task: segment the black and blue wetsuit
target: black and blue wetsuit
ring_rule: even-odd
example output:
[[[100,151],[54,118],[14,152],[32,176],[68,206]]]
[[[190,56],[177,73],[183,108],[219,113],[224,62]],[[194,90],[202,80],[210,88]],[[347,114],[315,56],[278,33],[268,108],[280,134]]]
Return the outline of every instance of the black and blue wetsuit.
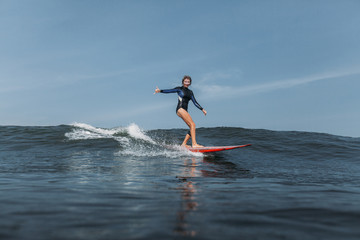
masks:
[[[176,109],[176,113],[180,108],[182,108],[187,111],[188,107],[188,103],[191,99],[195,106],[201,110],[204,110],[196,100],[192,91],[189,89],[183,86],[179,87],[176,87],[172,89],[162,90],[159,91],[162,93],[177,93],[178,95],[178,104]]]

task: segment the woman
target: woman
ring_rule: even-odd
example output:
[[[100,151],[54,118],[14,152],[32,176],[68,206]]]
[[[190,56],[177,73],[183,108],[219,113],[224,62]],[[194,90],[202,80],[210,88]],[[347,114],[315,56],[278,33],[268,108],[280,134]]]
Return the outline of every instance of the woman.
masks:
[[[157,87],[156,86],[155,93],[153,94],[160,93],[177,93],[179,97],[178,98],[178,104],[176,110],[177,115],[184,120],[185,123],[189,126],[190,130],[188,134],[186,136],[181,146],[183,146],[187,147],[186,143],[187,143],[191,136],[192,142],[192,147],[204,147],[201,145],[197,144],[196,139],[196,135],[195,124],[192,119],[190,115],[187,111],[188,107],[188,102],[191,100],[197,108],[199,108],[204,114],[205,115],[207,114],[206,110],[203,109],[196,100],[193,93],[188,87],[191,85],[192,81],[190,76],[184,76],[182,80],[182,87],[177,87],[173,89],[161,90]]]

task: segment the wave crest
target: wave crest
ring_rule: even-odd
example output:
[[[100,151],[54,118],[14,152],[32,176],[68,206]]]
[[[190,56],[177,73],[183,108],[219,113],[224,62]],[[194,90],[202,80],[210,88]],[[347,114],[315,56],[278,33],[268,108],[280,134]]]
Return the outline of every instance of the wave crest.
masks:
[[[71,123],[72,131],[65,133],[65,137],[69,140],[83,141],[95,139],[112,139],[118,142],[122,149],[115,154],[120,155],[129,155],[137,157],[149,157],[164,156],[174,158],[181,156],[202,156],[202,153],[193,153],[184,149],[183,149],[176,145],[167,145],[155,141],[143,130],[137,125],[133,123],[126,127],[122,127],[110,128],[111,129],[94,127],[88,124],[82,123]]]

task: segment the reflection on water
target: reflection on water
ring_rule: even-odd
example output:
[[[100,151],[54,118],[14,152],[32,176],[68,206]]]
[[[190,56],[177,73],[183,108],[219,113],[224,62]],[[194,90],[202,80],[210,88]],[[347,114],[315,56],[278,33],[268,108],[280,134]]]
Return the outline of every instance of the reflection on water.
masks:
[[[196,197],[196,191],[197,193],[196,184],[194,181],[195,177],[201,176],[201,172],[196,169],[197,164],[196,162],[196,158],[192,158],[190,159],[184,159],[184,166],[183,171],[181,176],[178,176],[178,178],[181,183],[177,189],[181,191],[181,207],[177,214],[177,218],[175,232],[184,236],[196,236],[197,232],[191,228],[187,222],[187,217],[191,212],[196,211],[199,204]]]
[[[184,158],[183,160],[184,166],[181,173],[178,177],[180,186],[176,189],[181,192],[181,207],[177,214],[176,226],[174,232],[183,236],[196,236],[197,232],[189,223],[191,214],[196,212],[201,204],[197,195],[199,192],[199,186],[196,181],[197,179],[204,178],[224,178],[251,177],[248,170],[237,167],[234,163],[227,161],[223,158],[218,156],[216,157],[206,156],[201,159],[197,158]]]

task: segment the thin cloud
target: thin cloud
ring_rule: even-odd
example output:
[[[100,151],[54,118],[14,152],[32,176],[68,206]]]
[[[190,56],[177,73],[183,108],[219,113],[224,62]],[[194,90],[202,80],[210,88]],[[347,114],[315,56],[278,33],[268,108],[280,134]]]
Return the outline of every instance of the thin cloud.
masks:
[[[238,87],[222,85],[204,85],[199,89],[204,97],[202,98],[224,98],[246,96],[265,92],[269,92],[282,89],[286,89],[318,81],[330,80],[336,78],[348,76],[353,75],[360,74],[359,67],[357,70],[332,72],[308,76],[307,77],[291,79],[286,80],[260,84],[247,86],[243,87]]]

